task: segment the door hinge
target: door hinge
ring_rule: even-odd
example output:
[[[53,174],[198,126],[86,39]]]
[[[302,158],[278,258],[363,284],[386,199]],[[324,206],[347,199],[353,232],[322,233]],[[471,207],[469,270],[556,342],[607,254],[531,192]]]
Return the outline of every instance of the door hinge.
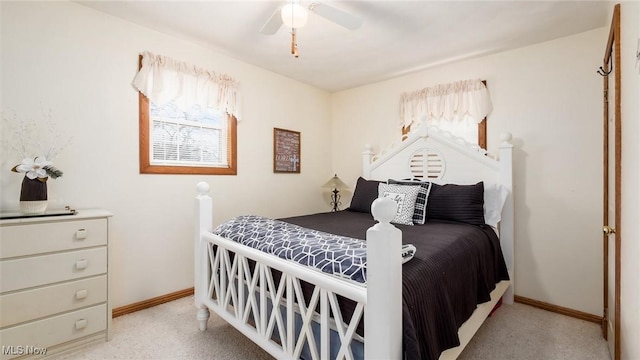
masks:
[[[605,103],[608,103],[608,90],[603,90],[603,98]]]
[[[605,322],[608,321],[608,308],[604,308],[603,315],[603,319]]]

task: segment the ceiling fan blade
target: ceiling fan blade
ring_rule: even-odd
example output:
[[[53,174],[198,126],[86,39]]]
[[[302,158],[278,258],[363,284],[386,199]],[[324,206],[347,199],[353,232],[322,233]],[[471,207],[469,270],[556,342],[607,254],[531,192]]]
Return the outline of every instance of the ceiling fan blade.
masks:
[[[338,9],[320,2],[312,2],[309,7],[309,10],[322,17],[328,20],[346,28],[352,30],[359,28],[362,24],[362,20],[360,18]]]
[[[259,32],[265,35],[272,35],[276,33],[283,24],[281,16],[281,10],[279,7],[271,16],[267,21],[262,27]]]

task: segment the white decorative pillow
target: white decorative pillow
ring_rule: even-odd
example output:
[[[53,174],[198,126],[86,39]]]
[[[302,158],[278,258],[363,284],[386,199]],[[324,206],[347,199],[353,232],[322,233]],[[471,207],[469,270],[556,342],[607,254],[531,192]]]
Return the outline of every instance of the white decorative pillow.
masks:
[[[413,225],[413,216],[415,207],[415,203],[419,192],[420,192],[421,186],[402,185],[380,183],[378,189],[378,197],[389,197],[398,203],[396,217],[390,222],[394,223],[408,225]]]
[[[416,200],[414,212],[413,219],[414,224],[425,224],[427,212],[427,202],[430,191],[432,186],[432,182],[423,182],[419,180],[410,180],[412,179],[398,180],[390,179],[386,182],[389,184],[410,185],[415,186],[419,186],[421,187]]]
[[[486,224],[496,228],[501,219],[501,213],[507,197],[508,195],[508,191],[506,187],[500,184],[492,184],[490,185],[485,185],[484,194],[484,216]]]

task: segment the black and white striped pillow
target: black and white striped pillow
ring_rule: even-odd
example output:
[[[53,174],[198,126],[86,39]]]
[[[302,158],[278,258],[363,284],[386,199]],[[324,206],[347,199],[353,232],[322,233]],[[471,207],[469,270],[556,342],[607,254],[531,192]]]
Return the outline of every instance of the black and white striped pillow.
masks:
[[[420,190],[416,199],[413,216],[413,224],[425,224],[427,216],[427,203],[432,184],[431,182],[424,182],[417,180],[416,181],[410,180],[399,180],[389,179],[387,183],[389,184],[412,185],[420,185]]]

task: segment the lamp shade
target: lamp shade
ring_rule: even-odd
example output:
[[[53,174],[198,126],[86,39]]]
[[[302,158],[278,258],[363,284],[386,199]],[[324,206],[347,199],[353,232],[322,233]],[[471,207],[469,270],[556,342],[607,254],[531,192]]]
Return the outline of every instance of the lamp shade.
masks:
[[[306,9],[302,6],[300,4],[291,2],[283,7],[281,10],[281,17],[283,22],[287,27],[292,28],[299,28],[303,26],[307,23],[308,17],[308,13]]]
[[[321,187],[325,188],[341,190],[349,189],[349,186],[342,181],[336,174],[328,181]]]

